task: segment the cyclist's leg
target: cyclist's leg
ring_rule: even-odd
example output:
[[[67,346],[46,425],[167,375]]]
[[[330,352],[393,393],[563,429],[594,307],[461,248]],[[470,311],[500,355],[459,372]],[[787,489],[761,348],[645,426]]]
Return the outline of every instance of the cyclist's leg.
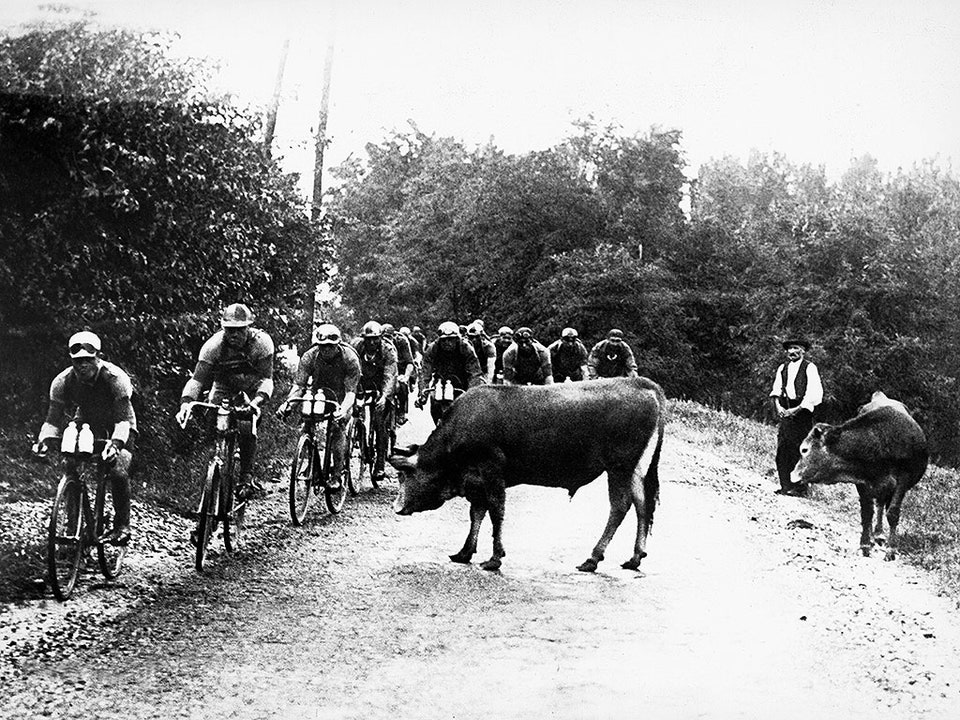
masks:
[[[343,481],[343,477],[345,458],[347,453],[346,442],[346,421],[342,422],[338,422],[334,420],[329,421],[333,423],[331,457],[332,462],[331,475],[327,482],[328,487],[335,488],[339,486]]]
[[[113,540],[120,542],[128,540],[130,535],[130,493],[129,470],[133,454],[125,448],[118,452],[116,460],[105,472],[111,483],[111,491],[114,509],[114,520],[111,535]]]
[[[375,408],[373,412],[373,416],[372,421],[376,430],[376,436],[375,459],[372,474],[376,477],[380,478],[384,476],[384,470],[386,453],[388,440],[387,433],[387,420],[389,416],[390,399],[388,399],[387,404],[382,410]]]
[[[409,389],[406,383],[398,382],[396,386],[396,394],[395,399],[397,407],[397,415],[396,420],[398,425],[404,424],[407,419],[408,403]]]
[[[252,421],[239,421],[238,426],[238,444],[240,456],[239,478],[239,486],[236,493],[243,498],[261,493],[263,488],[253,470],[257,447],[257,437],[252,431]]]

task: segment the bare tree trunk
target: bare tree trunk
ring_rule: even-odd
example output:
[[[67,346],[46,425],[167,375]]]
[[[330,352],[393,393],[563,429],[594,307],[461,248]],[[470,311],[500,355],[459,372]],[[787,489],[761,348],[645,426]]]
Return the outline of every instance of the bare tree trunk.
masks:
[[[285,39],[282,48],[273,97],[266,116],[264,142],[264,155],[268,160],[271,156],[271,151],[274,135],[284,73],[290,43],[289,39]]]
[[[311,210],[311,218],[315,221],[319,221],[321,214],[323,159],[325,147],[327,143],[326,134],[332,66],[334,51],[334,42],[332,34],[327,50],[324,67],[323,80],[323,87],[317,132],[315,142],[315,157],[313,191]],[[318,318],[316,297],[317,287],[321,278],[321,268],[318,266],[310,268],[308,281],[307,314],[310,319],[310,337],[307,344],[312,340],[313,329],[317,323],[325,319],[325,311],[322,307]]]

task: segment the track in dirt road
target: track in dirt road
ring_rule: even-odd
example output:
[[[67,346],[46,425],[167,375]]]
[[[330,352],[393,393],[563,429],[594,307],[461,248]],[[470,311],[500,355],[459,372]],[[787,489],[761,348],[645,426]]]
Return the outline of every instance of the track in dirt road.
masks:
[[[508,490],[504,568],[494,573],[449,562],[446,556],[460,548],[467,529],[467,504],[458,499],[433,512],[401,518],[391,512],[394,484],[349,500],[341,516],[314,515],[303,528],[290,528],[279,490],[262,503],[247,553],[235,558],[215,558],[211,572],[198,577],[187,565],[167,575],[153,600],[136,604],[107,627],[100,640],[64,659],[27,660],[5,686],[1,717],[182,718],[835,718],[956,718],[960,702],[960,643],[958,615],[927,586],[924,576],[900,564],[858,556],[853,518],[833,518],[814,501],[773,496],[767,482],[720,460],[667,429],[661,501],[641,572],[621,570],[618,564],[632,554],[632,517],[623,523],[596,575],[576,572],[602,530],[607,514],[605,480],[583,488],[571,502],[560,490],[524,487]],[[425,416],[416,412],[407,436],[426,433]],[[478,559],[490,553],[489,523],[484,525]]]

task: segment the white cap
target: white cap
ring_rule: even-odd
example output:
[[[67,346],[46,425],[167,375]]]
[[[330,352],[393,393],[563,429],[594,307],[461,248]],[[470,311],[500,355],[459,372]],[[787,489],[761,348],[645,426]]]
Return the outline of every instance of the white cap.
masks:
[[[72,335],[68,343],[68,346],[71,358],[96,357],[101,349],[101,341],[97,335],[89,331],[82,331]]]

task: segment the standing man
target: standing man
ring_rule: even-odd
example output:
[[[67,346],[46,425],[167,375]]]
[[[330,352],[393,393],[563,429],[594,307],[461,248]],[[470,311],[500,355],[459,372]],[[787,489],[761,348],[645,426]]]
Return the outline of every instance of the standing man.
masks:
[[[182,390],[180,409],[177,414],[177,421],[184,425],[188,416],[188,403],[197,400],[202,392],[209,387],[209,403],[220,403],[223,399],[244,393],[250,398],[249,407],[254,417],[259,417],[263,404],[271,398],[274,388],[273,374],[274,344],[267,332],[251,327],[255,317],[249,307],[242,303],[235,303],[226,307],[221,314],[221,329],[202,345],[194,372]],[[240,482],[236,492],[240,499],[249,499],[262,492],[262,485],[253,475],[253,465],[256,453],[257,441],[253,419],[239,422]]]
[[[131,448],[138,429],[131,401],[133,389],[130,377],[120,367],[101,359],[101,342],[98,336],[88,331],[80,331],[71,337],[68,344],[71,366],[57,375],[50,385],[48,411],[33,450],[37,456],[45,456],[49,448],[61,435],[62,427],[75,416],[78,423],[89,424],[96,438],[109,438],[99,459],[106,464],[106,475],[110,481],[115,516],[112,530],[105,540],[122,546],[130,540],[130,499],[129,470],[132,457]],[[69,461],[65,471],[75,477],[76,465]]]
[[[521,327],[516,331],[514,343],[504,352],[503,361],[504,385],[538,385],[553,384],[553,375],[549,350],[534,339],[530,327]]]
[[[807,486],[790,482],[790,475],[800,456],[800,445],[813,427],[813,410],[823,401],[823,388],[817,367],[804,356],[810,345],[804,338],[791,338],[781,343],[786,355],[786,362],[778,366],[770,396],[779,421],[776,463],[780,484],[777,494],[796,496],[807,496]]]
[[[630,346],[625,342],[622,330],[613,327],[608,333],[607,338],[595,344],[590,353],[588,360],[588,368],[590,379],[610,377],[638,377],[637,364]]]
[[[579,339],[577,331],[573,328],[563,328],[560,339],[553,342],[548,348],[550,354],[554,381],[559,383],[567,380],[580,381],[587,379],[588,375],[588,352],[583,344]]]

